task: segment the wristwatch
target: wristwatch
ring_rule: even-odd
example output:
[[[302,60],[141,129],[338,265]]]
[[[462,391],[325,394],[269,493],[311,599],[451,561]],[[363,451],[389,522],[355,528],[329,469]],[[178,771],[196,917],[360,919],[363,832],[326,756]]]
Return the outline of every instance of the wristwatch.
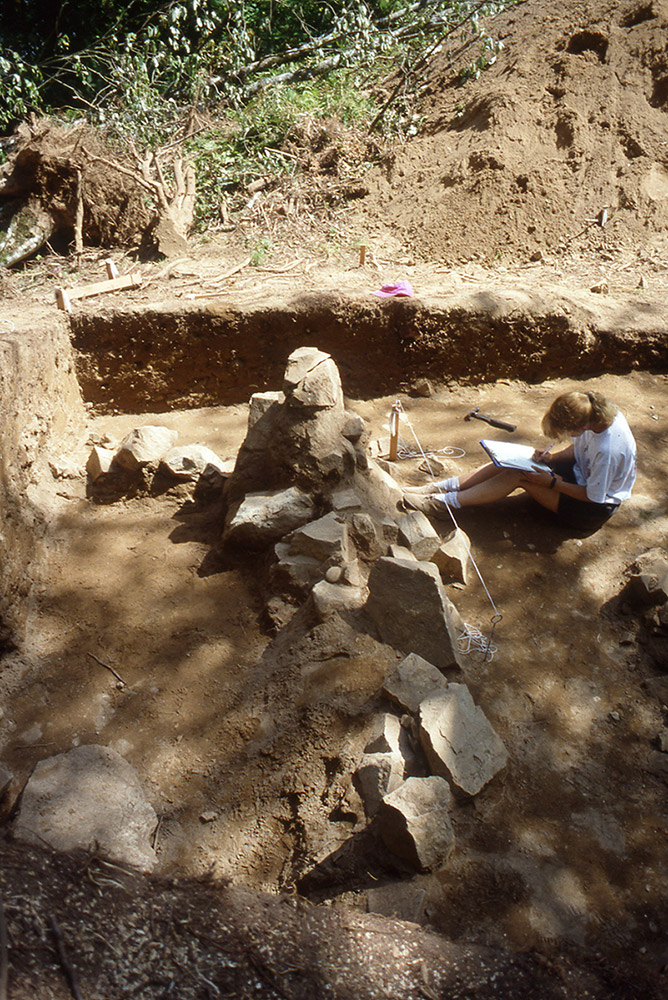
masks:
[[[555,486],[557,482],[557,477],[554,471],[551,470],[551,482],[549,488],[549,489],[553,489]]]

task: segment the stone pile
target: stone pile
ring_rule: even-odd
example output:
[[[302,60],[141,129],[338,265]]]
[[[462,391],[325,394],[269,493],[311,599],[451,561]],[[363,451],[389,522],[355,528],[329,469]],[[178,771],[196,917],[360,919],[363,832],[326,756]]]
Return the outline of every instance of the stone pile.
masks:
[[[422,512],[398,510],[401,490],[382,463],[370,457],[365,422],[345,408],[338,371],[331,357],[315,348],[300,348],[289,359],[281,392],[260,392],[251,398],[247,435],[224,491],[227,507],[222,537],[223,545],[249,547],[269,557],[267,612],[280,605],[280,629],[286,626],[285,606],[307,606],[320,623],[340,615],[355,629],[373,634],[382,644],[407,654],[379,692],[404,713],[402,717],[387,712],[378,719],[353,779],[369,821],[376,824],[388,849],[419,870],[434,869],[446,861],[455,842],[450,815],[457,798],[477,795],[508,761],[504,746],[464,683],[450,683],[442,671],[461,671],[466,662],[458,641],[465,626],[445,590],[444,582],[466,583],[470,558],[470,541],[459,528],[443,539]]]
[[[176,447],[177,432],[164,426],[156,425],[143,425],[133,429],[118,445],[108,438],[93,446],[86,464],[86,471],[91,482],[96,483],[117,475],[136,475],[144,469],[151,467],[178,480],[185,481],[227,476],[232,472],[233,462],[221,460],[210,448],[197,444]]]

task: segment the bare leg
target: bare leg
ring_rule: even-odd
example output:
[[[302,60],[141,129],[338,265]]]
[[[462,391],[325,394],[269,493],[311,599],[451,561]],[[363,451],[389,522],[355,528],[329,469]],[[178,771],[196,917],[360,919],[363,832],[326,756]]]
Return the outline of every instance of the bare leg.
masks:
[[[529,493],[539,504],[554,512],[558,509],[559,494],[549,488],[534,486],[522,481],[522,472],[508,469],[501,469],[490,463],[460,479],[460,489],[457,496],[461,507],[482,505],[495,502],[509,495],[519,488]]]

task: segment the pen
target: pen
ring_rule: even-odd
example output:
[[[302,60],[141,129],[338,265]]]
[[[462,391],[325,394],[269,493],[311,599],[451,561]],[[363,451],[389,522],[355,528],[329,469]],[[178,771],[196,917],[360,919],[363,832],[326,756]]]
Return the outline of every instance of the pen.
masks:
[[[545,449],[540,452],[541,456],[547,455],[547,454],[554,446],[553,442],[552,444],[548,445]]]

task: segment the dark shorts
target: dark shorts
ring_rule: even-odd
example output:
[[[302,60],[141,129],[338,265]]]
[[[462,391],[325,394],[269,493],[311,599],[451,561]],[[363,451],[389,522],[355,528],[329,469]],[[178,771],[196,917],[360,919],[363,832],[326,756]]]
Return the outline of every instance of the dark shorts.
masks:
[[[569,527],[587,530],[594,530],[604,524],[615,512],[620,504],[610,503],[596,503],[589,501],[585,501],[561,494],[557,511],[557,516],[561,524]],[[568,482],[576,483],[574,472],[574,462],[570,460],[555,462],[552,467],[556,474]]]

